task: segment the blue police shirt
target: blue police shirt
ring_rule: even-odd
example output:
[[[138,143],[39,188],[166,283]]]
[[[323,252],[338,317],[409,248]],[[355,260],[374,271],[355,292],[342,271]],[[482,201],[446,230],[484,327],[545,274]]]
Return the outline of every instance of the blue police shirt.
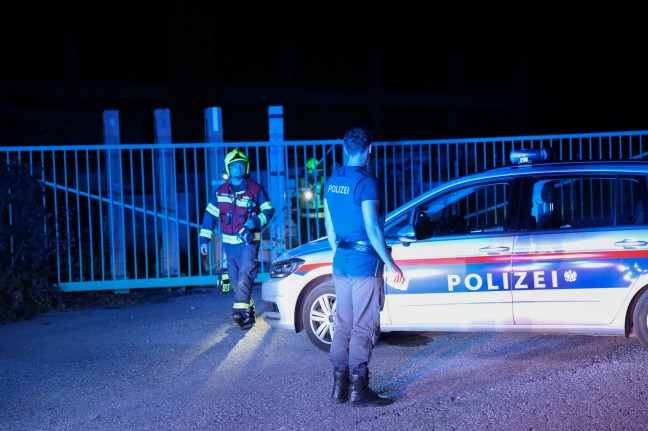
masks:
[[[361,205],[363,201],[370,200],[380,201],[379,183],[376,177],[359,166],[344,166],[336,170],[326,182],[325,195],[336,235],[339,240],[353,241],[368,241],[368,236],[364,226]]]

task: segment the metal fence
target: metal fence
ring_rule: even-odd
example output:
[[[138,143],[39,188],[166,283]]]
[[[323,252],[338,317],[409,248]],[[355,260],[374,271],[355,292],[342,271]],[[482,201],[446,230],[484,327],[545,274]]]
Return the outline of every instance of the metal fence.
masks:
[[[277,212],[262,234],[259,281],[267,277],[269,264],[283,252],[324,234],[323,224],[303,216],[306,209],[300,195],[300,186],[306,179],[305,165],[311,157],[320,162],[325,176],[344,163],[341,140],[324,141],[292,141],[220,143],[7,147],[0,148],[0,154],[8,166],[14,163],[26,165],[42,185],[43,195],[37,200],[52,217],[42,223],[56,244],[51,244],[58,267],[57,283],[64,291],[121,290],[216,285],[218,280],[217,270],[223,262],[217,239],[210,257],[203,259],[199,253],[198,238],[200,224],[208,199],[222,181],[221,160],[214,164],[214,159],[230,149],[237,148],[245,152],[250,160],[250,177],[262,184],[272,198]],[[436,185],[464,175],[507,164],[510,150],[520,148],[548,148],[560,160],[590,159],[603,160],[643,158],[646,151],[644,140],[648,131],[466,139],[374,142],[370,168],[383,183],[386,209],[390,211]],[[10,238],[12,226],[10,207],[3,215],[2,226],[8,226]],[[9,252],[14,253],[14,244],[10,241]]]

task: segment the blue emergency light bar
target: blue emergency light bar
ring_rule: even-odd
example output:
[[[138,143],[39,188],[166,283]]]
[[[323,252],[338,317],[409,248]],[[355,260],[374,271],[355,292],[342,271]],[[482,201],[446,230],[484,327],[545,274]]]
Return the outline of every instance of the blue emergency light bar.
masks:
[[[529,149],[522,149],[512,150],[510,153],[510,161],[514,164],[524,164],[548,160],[549,156],[547,150],[543,148],[539,149],[527,148]]]

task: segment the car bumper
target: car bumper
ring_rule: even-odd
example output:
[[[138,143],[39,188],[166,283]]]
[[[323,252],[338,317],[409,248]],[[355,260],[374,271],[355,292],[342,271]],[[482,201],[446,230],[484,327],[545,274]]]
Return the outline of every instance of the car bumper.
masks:
[[[278,279],[266,279],[262,284],[262,298],[264,306],[263,318],[267,322],[269,326],[281,329],[296,330],[295,323],[295,313],[297,300],[302,285],[298,283],[291,283],[292,276]]]

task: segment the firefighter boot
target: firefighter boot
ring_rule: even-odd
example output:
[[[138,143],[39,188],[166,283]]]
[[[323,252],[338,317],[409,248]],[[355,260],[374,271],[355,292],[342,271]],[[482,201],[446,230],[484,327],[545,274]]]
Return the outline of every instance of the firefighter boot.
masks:
[[[255,309],[254,305],[250,305],[250,306],[248,309],[248,315],[252,325],[255,324],[256,320],[256,316]]]
[[[348,395],[350,383],[349,376],[349,370],[347,369],[341,372],[334,369],[334,379],[332,393],[332,398],[339,403],[343,403],[348,400]]]
[[[246,309],[241,311],[238,311],[232,314],[233,319],[243,330],[247,330],[251,328],[254,324],[253,318],[252,320]]]
[[[367,369],[367,374],[363,376],[355,374],[350,374],[350,379],[349,400],[351,405],[355,407],[378,406],[385,406],[392,403],[393,399],[376,394],[368,385],[369,375]]]

